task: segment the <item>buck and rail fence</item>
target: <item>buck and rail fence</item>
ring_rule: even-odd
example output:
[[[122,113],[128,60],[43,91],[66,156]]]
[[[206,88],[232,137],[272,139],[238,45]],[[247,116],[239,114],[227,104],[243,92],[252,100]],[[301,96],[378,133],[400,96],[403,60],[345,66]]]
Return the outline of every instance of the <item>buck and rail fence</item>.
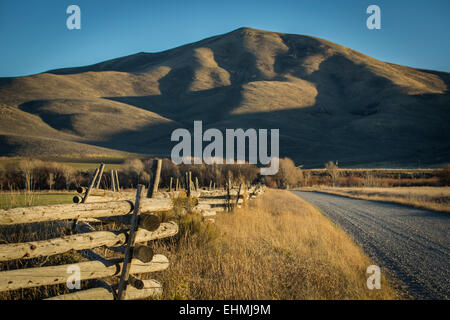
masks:
[[[121,191],[117,171],[111,171],[111,190],[99,189],[101,178],[104,172],[103,164],[96,170],[88,188],[79,188],[73,200],[74,204],[40,206],[0,210],[0,226],[5,226],[56,221],[70,225],[70,234],[56,238],[29,242],[0,244],[0,263],[16,260],[51,256],[75,250],[88,260],[70,264],[0,271],[0,292],[67,283],[72,274],[67,270],[73,270],[74,265],[79,271],[79,281],[96,279],[99,284],[96,288],[81,290],[49,298],[55,300],[125,300],[155,298],[162,294],[162,285],[156,280],[139,280],[137,275],[166,270],[169,266],[169,261],[166,256],[154,253],[148,242],[175,236],[180,229],[175,221],[163,222],[156,213],[171,210],[173,206],[173,199],[183,193],[198,200],[193,210],[201,214],[205,220],[214,222],[214,216],[219,212],[228,212],[266,191],[264,186],[255,186],[247,187],[242,184],[234,187],[229,179],[224,190],[215,190],[215,182],[210,182],[209,187],[200,189],[197,178],[194,185],[190,171],[186,176],[184,183],[177,180],[173,188],[172,184],[176,179],[171,179],[168,193],[158,191],[159,177],[161,170],[161,162],[157,159],[147,193],[144,186],[139,185],[136,191]],[[96,230],[93,223],[118,221],[128,226],[125,230]],[[107,259],[93,250],[102,247],[123,253],[123,258]],[[119,283],[109,284],[102,279],[117,276]]]

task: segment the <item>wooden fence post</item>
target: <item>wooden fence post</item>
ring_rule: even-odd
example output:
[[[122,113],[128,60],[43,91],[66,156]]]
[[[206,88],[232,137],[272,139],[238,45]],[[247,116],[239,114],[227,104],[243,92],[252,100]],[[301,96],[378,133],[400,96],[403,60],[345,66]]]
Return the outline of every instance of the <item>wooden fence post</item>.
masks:
[[[186,172],[186,192],[188,197],[192,196],[191,195],[191,172],[189,171],[190,172]]]
[[[94,175],[88,188],[81,202],[82,203],[86,203],[87,200],[91,192],[94,187],[96,179],[99,174],[99,169],[98,167],[95,171]],[[72,233],[75,231],[77,223],[78,223],[78,219],[73,219],[72,222],[71,229]],[[100,167],[100,169],[102,169],[104,165],[102,164]]]
[[[118,192],[120,192],[120,187],[118,174],[118,170],[115,170],[116,186]]]
[[[152,170],[153,178],[153,183],[151,187],[152,188],[148,190],[147,195],[148,198],[152,198],[155,197],[158,190],[162,165],[162,160],[160,159],[156,159],[158,160],[153,160],[157,162],[156,163],[154,162]]]
[[[170,193],[172,191],[173,177],[170,177],[169,190]]]
[[[195,191],[198,191],[199,189],[199,184],[198,177],[195,177]]]
[[[85,203],[87,200],[94,186],[95,181],[99,173],[99,169],[97,168],[95,172],[91,182],[86,192],[84,197],[83,198],[82,203]]]
[[[114,170],[111,170],[111,188],[114,193],[116,190],[115,183],[115,179]]]
[[[227,211],[230,212],[231,210],[231,200],[230,187],[230,183],[227,183],[226,187],[227,191]]]
[[[237,208],[238,206],[239,199],[242,186],[242,182],[239,186],[238,192],[237,194],[235,206],[234,208]]]
[[[175,191],[179,191],[179,179],[177,176],[175,186]]]
[[[105,166],[105,164],[101,163],[100,167],[100,171],[99,173],[97,182],[95,186],[95,189],[98,189],[100,186],[101,181],[103,173]]]
[[[118,300],[122,300],[126,293],[127,283],[128,281],[131,262],[133,255],[133,250],[135,243],[136,236],[136,232],[138,227],[138,223],[140,210],[141,199],[143,195],[144,189],[143,185],[138,185],[134,207],[134,210],[129,234],[128,239],[127,247],[125,253],[123,265],[118,290]]]

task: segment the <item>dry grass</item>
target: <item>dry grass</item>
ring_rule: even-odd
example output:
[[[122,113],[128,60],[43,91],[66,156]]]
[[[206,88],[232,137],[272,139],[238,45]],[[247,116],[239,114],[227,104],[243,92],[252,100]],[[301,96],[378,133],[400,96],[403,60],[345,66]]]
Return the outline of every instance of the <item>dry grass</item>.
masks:
[[[311,191],[315,191],[345,196],[353,198],[369,200],[390,202],[436,211],[450,213],[450,187],[404,187],[382,188],[378,187],[372,188],[366,187],[366,188],[316,187],[301,188],[301,190]]]
[[[268,190],[261,198],[250,202],[250,207],[238,209],[234,214],[218,214],[215,223],[203,222],[200,216],[193,214],[184,215],[178,221],[181,230],[178,236],[152,243],[156,254],[165,254],[171,263],[168,270],[141,276],[147,278],[154,278],[162,282],[164,290],[163,299],[395,299],[401,297],[384,277],[381,290],[367,290],[366,285],[366,268],[372,263],[344,232],[334,225],[312,206],[289,192],[278,190]],[[0,228],[0,243],[21,242],[63,236],[67,231],[67,226],[60,223],[45,223]],[[0,270],[75,263],[84,260],[77,252],[68,252],[64,254],[27,260],[18,260],[0,264]],[[0,293],[0,299],[39,299],[67,293],[66,285],[55,285]],[[176,199],[175,207],[189,207],[192,203],[184,203],[184,199]],[[97,285],[93,281],[83,281],[82,288],[86,289]],[[178,212],[166,213],[162,220],[172,219]],[[109,229],[118,227],[102,225],[99,229]],[[111,258],[119,253],[109,252],[106,258]],[[97,253],[107,254],[101,247]],[[118,281],[111,278],[112,283]]]
[[[156,278],[164,283],[164,299],[394,299],[399,297],[390,284],[383,278],[381,290],[368,290],[366,286],[366,268],[372,263],[344,232],[336,227],[318,211],[310,205],[294,195],[284,191],[269,190],[264,196],[252,203],[249,209],[241,209],[232,215],[223,214],[216,218],[215,226],[209,225],[207,241],[202,237],[190,237],[183,239],[176,245],[172,242],[162,242],[155,246],[156,252],[166,254],[171,262],[171,267]]]

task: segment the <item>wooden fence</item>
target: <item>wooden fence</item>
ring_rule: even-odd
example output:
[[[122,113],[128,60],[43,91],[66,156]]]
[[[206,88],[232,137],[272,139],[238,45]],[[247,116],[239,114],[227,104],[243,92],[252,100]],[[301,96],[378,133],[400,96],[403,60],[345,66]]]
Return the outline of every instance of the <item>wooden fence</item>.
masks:
[[[118,284],[110,285],[103,281],[99,280],[100,287],[79,291],[50,298],[55,300],[118,299],[140,299],[159,296],[162,292],[162,285],[155,280],[139,280],[137,274],[148,273],[166,270],[169,266],[169,260],[163,255],[154,253],[151,246],[145,244],[149,241],[171,237],[178,233],[178,225],[174,222],[161,222],[158,216],[152,213],[170,210],[172,206],[172,198],[182,191],[176,191],[170,185],[169,192],[158,192],[159,175],[161,168],[158,162],[155,166],[155,175],[147,193],[142,185],[138,186],[137,192],[120,191],[118,172],[111,171],[112,190],[99,189],[99,183],[104,170],[104,164],[97,169],[88,188],[80,188],[72,204],[41,206],[0,210],[0,226],[55,221],[63,223],[71,222],[71,234],[59,238],[21,243],[0,244],[0,262],[50,256],[76,250],[89,260],[73,264],[0,271],[0,292],[12,290],[67,283],[70,269],[75,266],[80,269],[79,280],[99,279],[115,276],[119,278]],[[197,179],[194,187],[189,173],[185,185],[186,193],[197,198],[198,202],[194,210],[202,214],[206,220],[211,220],[218,211],[228,212],[246,201],[264,192],[264,187],[253,187],[247,190],[243,185],[233,188],[230,183],[225,190],[214,190],[211,182],[207,190],[200,190]],[[101,222],[117,220],[129,226],[126,230],[97,230],[92,226],[92,222]],[[122,259],[106,259],[93,250],[102,247],[125,253]],[[177,178],[176,189],[179,183]]]

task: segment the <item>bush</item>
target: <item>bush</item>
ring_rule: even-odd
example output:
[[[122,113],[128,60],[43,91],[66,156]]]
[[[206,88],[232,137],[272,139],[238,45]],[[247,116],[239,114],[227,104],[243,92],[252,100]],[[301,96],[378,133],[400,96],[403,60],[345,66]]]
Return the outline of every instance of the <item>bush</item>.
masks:
[[[179,217],[185,214],[192,213],[194,208],[198,203],[198,199],[194,197],[188,198],[184,192],[183,192],[184,193],[180,193],[178,197],[174,197],[170,200],[172,200],[173,209],[173,214],[175,217]]]
[[[438,175],[441,184],[448,186],[450,185],[450,164],[444,166],[440,171]]]
[[[215,239],[220,235],[214,223],[206,222],[204,221],[203,216],[199,213],[188,213],[180,218],[179,223],[180,232],[180,236],[185,238],[189,238],[190,241],[194,240],[199,244],[204,244],[209,242]]]
[[[352,176],[348,176],[350,177],[342,177],[338,179],[338,182],[339,186],[346,187],[359,187],[363,185],[363,179],[358,177]]]
[[[217,229],[213,223],[205,222],[202,215],[193,211],[194,207],[198,204],[198,198],[189,198],[183,192],[177,197],[172,198],[173,209],[171,217],[177,220],[179,227],[179,238],[185,240],[187,239],[197,241],[197,243],[206,243],[218,238],[218,233]],[[165,221],[168,217],[162,217],[162,221]]]

